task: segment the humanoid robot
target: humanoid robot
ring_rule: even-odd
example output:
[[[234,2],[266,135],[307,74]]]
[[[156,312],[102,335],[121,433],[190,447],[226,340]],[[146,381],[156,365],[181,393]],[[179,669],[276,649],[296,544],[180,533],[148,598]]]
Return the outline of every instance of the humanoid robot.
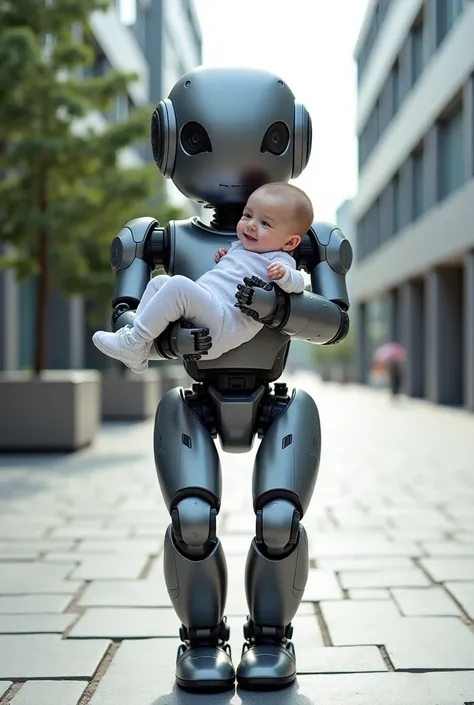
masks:
[[[193,383],[192,389],[174,388],[163,396],[156,413],[154,441],[156,468],[161,489],[171,520],[164,539],[164,574],[171,602],[182,625],[176,664],[176,681],[183,688],[194,691],[226,690],[238,685],[251,690],[280,688],[291,683],[297,675],[291,623],[302,600],[309,569],[307,534],[301,522],[311,499],[319,468],[321,438],[318,408],[310,395],[300,390],[289,391],[285,383],[277,382],[283,372],[292,338],[326,346],[344,340],[349,328],[346,274],[352,263],[352,248],[339,229],[329,223],[314,224],[294,254],[298,267],[309,272],[312,291],[291,295],[256,278],[245,279],[236,293],[236,302],[244,314],[258,318],[265,325],[254,339],[210,362],[205,356],[212,343],[204,322],[174,322],[155,342],[152,359],[181,359]],[[311,150],[311,119],[304,106],[296,102],[290,89],[278,76],[258,70],[199,67],[183,76],[156,109],[152,118],[152,148],[158,169],[189,199],[215,210],[210,226],[197,217],[168,223],[164,228],[150,216],[129,221],[111,243],[111,264],[116,273],[112,320],[114,331],[130,323],[153,269],[160,266],[170,275],[181,274],[194,280],[213,266],[216,249],[229,246],[236,237],[235,229],[249,194],[264,183],[294,179],[305,169]],[[219,438],[223,451],[242,454],[250,450],[256,437],[262,439],[256,456],[252,486],[256,528],[246,562],[245,584],[248,612],[240,663],[235,670],[229,645],[229,628],[224,614],[228,584],[226,562],[216,525],[221,503],[221,466],[214,439]]]

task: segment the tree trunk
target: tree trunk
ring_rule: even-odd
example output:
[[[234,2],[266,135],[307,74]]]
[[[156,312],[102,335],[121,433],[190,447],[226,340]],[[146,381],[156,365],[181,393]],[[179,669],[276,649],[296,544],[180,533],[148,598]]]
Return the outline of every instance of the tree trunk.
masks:
[[[44,225],[38,230],[38,250],[39,272],[37,282],[37,298],[36,321],[35,350],[35,374],[38,375],[46,368],[46,363],[47,347],[46,342],[47,338],[46,333],[47,317],[49,305],[49,233]],[[40,174],[38,193],[38,210],[40,214],[45,216],[47,209],[46,173]]]

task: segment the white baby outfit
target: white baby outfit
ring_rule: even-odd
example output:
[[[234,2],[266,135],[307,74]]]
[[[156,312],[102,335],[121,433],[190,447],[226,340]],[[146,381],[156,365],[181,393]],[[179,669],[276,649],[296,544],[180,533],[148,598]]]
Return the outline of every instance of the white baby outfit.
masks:
[[[259,253],[246,250],[240,241],[236,241],[214,267],[195,281],[180,275],[160,275],[151,279],[137,308],[132,328],[127,326],[114,333],[99,331],[94,334],[93,341],[97,348],[107,355],[119,360],[137,373],[145,372],[149,363],[147,359],[153,340],[161,334],[169,324],[182,318],[191,322],[197,327],[207,328],[212,339],[212,345],[204,359],[212,360],[252,339],[264,325],[247,316],[235,306],[237,285],[243,283],[244,278],[255,276],[266,282],[270,281],[267,271],[268,264],[279,263],[285,265],[285,275],[276,282],[286,293],[301,293],[304,289],[303,275],[297,270],[294,258],[286,252],[278,251]]]
[[[259,253],[246,250],[240,241],[236,241],[214,267],[195,281],[180,275],[169,276],[163,275],[151,279],[139,304],[133,326],[144,340],[151,341],[158,337],[168,324],[181,318],[191,321],[198,327],[208,327],[212,340],[212,346],[205,358],[214,359],[250,340],[264,325],[247,316],[235,306],[237,285],[242,283],[245,277],[256,276],[268,282],[267,266],[272,263],[285,264],[286,272],[283,278],[277,281],[278,286],[288,293],[301,293],[305,286],[303,276],[296,268],[296,262],[292,256],[282,251]]]

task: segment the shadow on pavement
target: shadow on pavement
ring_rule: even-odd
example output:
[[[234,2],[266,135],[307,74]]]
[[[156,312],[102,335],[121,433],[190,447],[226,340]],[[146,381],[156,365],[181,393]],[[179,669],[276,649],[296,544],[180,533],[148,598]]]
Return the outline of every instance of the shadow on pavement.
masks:
[[[196,705],[200,703],[203,705],[229,705],[234,700],[235,705],[238,703],[233,699],[237,695],[243,705],[267,705],[269,702],[272,705],[313,705],[312,700],[305,696],[298,693],[298,683],[297,681],[289,687],[278,691],[258,691],[252,692],[238,688],[236,690],[218,694],[197,694],[184,691],[175,685],[171,693],[164,695],[153,701],[150,705]]]

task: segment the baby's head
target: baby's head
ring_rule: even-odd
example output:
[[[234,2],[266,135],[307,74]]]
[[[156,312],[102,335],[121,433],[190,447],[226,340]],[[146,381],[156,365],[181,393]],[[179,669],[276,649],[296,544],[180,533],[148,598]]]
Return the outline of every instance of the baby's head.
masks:
[[[248,200],[242,216],[237,226],[237,235],[244,248],[251,251],[261,253],[281,250],[291,252],[298,246],[302,238],[310,228],[314,218],[312,204],[307,195],[300,189],[290,184],[277,182],[264,185],[252,193]]]

